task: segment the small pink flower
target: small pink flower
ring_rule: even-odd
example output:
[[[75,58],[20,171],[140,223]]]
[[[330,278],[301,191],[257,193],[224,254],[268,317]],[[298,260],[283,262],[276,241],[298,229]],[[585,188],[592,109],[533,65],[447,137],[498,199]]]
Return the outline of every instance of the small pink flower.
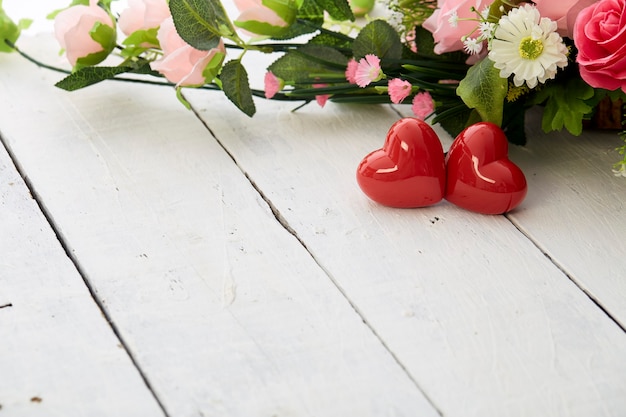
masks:
[[[357,85],[363,88],[373,82],[380,80],[384,74],[382,72],[380,65],[380,60],[377,56],[372,54],[368,54],[363,58],[359,61],[357,70],[355,76]]]
[[[74,67],[79,59],[104,51],[103,46],[91,37],[90,32],[98,22],[114,29],[114,22],[108,13],[103,9],[97,5],[97,0],[90,0],[89,6],[85,5],[79,5],[73,6],[61,12],[56,16],[54,24],[55,35],[61,47],[65,49],[67,58],[71,65]]]
[[[166,77],[170,82],[175,83],[179,86],[188,86],[201,85],[206,82],[203,72],[209,63],[217,53],[225,54],[225,47],[221,40],[218,47],[207,51],[197,50],[185,42],[177,33],[171,16],[163,21],[158,32],[157,37],[163,51],[163,56],[158,60],[151,63],[151,68],[157,71]]]
[[[321,95],[316,95],[315,98],[319,106],[323,108],[326,103],[330,97],[330,95],[328,94],[323,94]],[[313,84],[312,86],[315,88],[321,88],[328,87],[328,84],[318,83],[320,84]]]
[[[434,112],[434,102],[431,95],[427,92],[419,92],[414,98],[412,104],[412,110],[416,117],[423,120],[427,117]]]
[[[345,73],[345,74],[347,81],[351,84],[357,84],[356,75],[357,70],[359,65],[357,61],[354,59],[349,59]]]
[[[276,93],[282,89],[284,85],[284,81],[275,76],[271,71],[267,71],[265,75],[264,80],[265,98],[270,99],[274,97]]]
[[[121,12],[118,20],[118,24],[123,33],[128,36],[138,30],[144,30],[158,28],[163,21],[171,15],[168,5],[166,0],[128,0],[128,7]]]
[[[404,100],[411,92],[411,84],[407,81],[399,78],[395,78],[390,80],[388,84],[388,92],[393,103],[398,104]]]

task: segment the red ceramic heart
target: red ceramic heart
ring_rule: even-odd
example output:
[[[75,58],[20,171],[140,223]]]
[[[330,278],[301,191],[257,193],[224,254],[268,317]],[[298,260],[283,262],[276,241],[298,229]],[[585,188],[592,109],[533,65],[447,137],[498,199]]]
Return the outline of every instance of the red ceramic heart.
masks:
[[[481,122],[467,128],[459,134],[451,146],[446,158],[447,174],[446,199],[456,205],[469,210],[486,214],[501,214],[516,208],[523,200],[527,191],[527,185],[525,177],[520,168],[508,159],[508,143],[504,133],[496,124]]]
[[[367,155],[358,166],[357,173],[357,181],[360,187],[369,198],[383,205],[402,208],[423,207],[437,203],[443,198],[445,189],[445,166],[442,146],[436,133],[426,122],[413,118],[403,118],[391,126],[382,149],[374,151]]]

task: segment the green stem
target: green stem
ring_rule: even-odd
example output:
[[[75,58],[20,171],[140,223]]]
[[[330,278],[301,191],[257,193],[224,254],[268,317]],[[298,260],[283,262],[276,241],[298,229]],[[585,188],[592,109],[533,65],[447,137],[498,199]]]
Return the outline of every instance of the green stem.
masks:
[[[21,56],[38,67],[67,75],[71,75],[72,71],[46,64],[20,50],[16,45],[7,40],[4,41]],[[109,80],[150,85],[169,87],[175,87],[176,84],[166,81],[158,81],[137,78],[115,77],[107,79]],[[302,101],[307,99],[296,97],[292,97],[284,93],[279,92],[270,100],[285,101]],[[204,90],[221,91],[218,85],[213,83],[210,83],[196,88]],[[265,93],[263,90],[255,89],[251,89],[252,95],[262,98],[265,98]]]

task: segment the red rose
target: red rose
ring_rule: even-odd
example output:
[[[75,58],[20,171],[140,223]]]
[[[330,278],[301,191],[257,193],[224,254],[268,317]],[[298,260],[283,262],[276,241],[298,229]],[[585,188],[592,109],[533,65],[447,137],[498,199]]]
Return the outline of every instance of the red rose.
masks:
[[[592,87],[613,90],[620,88],[626,93],[626,0],[602,0],[582,10],[577,17],[574,29],[574,41],[578,51],[577,61],[579,65],[580,74],[584,81]]]

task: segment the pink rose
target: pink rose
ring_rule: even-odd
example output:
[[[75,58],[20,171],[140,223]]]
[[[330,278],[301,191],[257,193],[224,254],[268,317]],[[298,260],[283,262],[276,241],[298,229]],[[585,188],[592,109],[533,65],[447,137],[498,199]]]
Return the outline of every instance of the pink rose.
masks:
[[[626,93],[626,0],[602,0],[580,11],[574,27],[574,41],[578,51],[577,60],[581,77],[592,87],[613,90],[620,88]]]
[[[168,5],[166,0],[128,0],[128,7],[119,15],[118,24],[123,33],[127,36],[138,30],[147,30],[159,27],[163,21],[171,15]]]
[[[476,14],[472,11],[472,7],[481,12],[487,6],[493,1],[491,0],[438,0],[438,7],[430,17],[424,22],[422,26],[433,34],[435,45],[434,52],[438,54],[455,51],[463,50],[464,46],[461,38],[473,32],[477,28]],[[451,19],[456,20],[456,24],[451,24]]]
[[[109,52],[113,49],[115,42],[115,38],[114,23],[110,15],[103,9],[97,5],[97,0],[90,0],[89,6],[83,5],[77,5],[69,8],[61,12],[56,16],[54,24],[55,35],[62,48],[65,49],[67,58],[71,65],[75,66],[78,60],[86,57],[90,55],[94,55],[87,65],[94,65],[105,59]],[[97,42],[92,38],[90,33],[97,23],[111,27],[109,44],[106,49],[102,44]]]
[[[581,10],[597,2],[599,0],[535,0],[534,2],[542,17],[546,17],[556,22],[558,27],[557,32],[563,37],[567,37],[572,38],[573,32],[573,26],[578,15]]]
[[[163,52],[162,58],[151,63],[151,68],[157,71],[166,77],[170,82],[174,83],[178,86],[193,86],[206,84],[206,81],[203,72],[209,63],[217,53],[225,54],[225,47],[221,40],[218,47],[207,51],[197,50],[185,42],[177,33],[174,24],[173,19],[170,17],[163,21],[157,34],[158,39]]]

